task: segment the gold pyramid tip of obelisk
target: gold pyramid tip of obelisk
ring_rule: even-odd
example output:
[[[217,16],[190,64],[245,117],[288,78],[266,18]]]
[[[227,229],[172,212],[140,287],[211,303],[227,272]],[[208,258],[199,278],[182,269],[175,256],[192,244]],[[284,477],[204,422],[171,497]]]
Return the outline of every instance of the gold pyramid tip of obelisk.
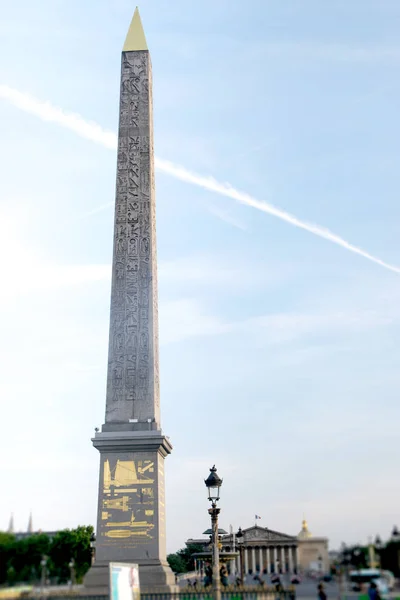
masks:
[[[138,51],[144,50],[148,50],[148,48],[139,12],[138,7],[136,7],[128,32],[125,41],[123,48],[123,52]]]

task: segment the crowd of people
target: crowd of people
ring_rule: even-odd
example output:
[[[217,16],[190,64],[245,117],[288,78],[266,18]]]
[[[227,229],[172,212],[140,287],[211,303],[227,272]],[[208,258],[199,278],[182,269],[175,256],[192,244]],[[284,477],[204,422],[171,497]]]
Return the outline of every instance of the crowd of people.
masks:
[[[213,571],[211,563],[207,563],[205,567],[203,581],[195,579],[193,581],[188,580],[187,585],[195,590],[198,586],[202,584],[206,587],[212,586],[213,580]],[[271,582],[274,586],[277,596],[277,600],[281,599],[285,590],[279,575],[272,575]],[[378,587],[374,581],[371,581],[368,588],[368,600],[382,600]],[[226,566],[222,564],[219,571],[221,584],[224,588],[229,585],[228,572]],[[323,582],[321,581],[317,587],[317,600],[328,600],[328,596]],[[265,586],[266,581],[262,579],[259,574],[254,574],[253,579],[254,585]],[[244,583],[238,575],[234,581],[234,585],[241,587]],[[300,582],[300,578],[297,578],[297,581],[291,581],[296,584]],[[294,598],[295,594],[293,593],[292,597]]]

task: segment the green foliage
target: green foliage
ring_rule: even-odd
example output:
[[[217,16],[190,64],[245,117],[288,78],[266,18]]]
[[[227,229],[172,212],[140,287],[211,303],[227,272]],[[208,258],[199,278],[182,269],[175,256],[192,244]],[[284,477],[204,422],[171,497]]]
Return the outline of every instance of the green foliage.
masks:
[[[194,570],[194,561],[193,554],[203,551],[203,546],[198,544],[191,544],[175,553],[167,555],[167,560],[170,566],[174,573],[184,573],[189,572]]]
[[[15,581],[28,582],[33,581],[37,578],[41,571],[40,563],[42,556],[48,554],[50,545],[50,540],[46,534],[36,534],[21,540],[16,540],[10,549],[7,564],[14,569],[13,578]],[[7,582],[13,583],[8,577]]]
[[[76,581],[80,583],[90,566],[91,558],[90,537],[93,532],[93,527],[89,526],[80,526],[73,530],[65,530],[57,532],[52,541],[49,556],[51,560],[51,574],[56,577],[59,582],[65,582],[69,580],[71,576],[71,571],[69,565],[72,558],[75,564]]]
[[[400,577],[400,541],[390,540],[386,545],[380,552],[382,568],[391,571],[395,577]]]
[[[15,536],[11,534],[0,532],[0,583],[7,581],[8,563],[8,559],[10,555],[11,550],[15,541]]]
[[[13,584],[18,582],[33,583],[40,581],[42,573],[41,560],[46,556],[46,577],[58,583],[67,582],[71,577],[71,571],[69,564],[73,558],[76,582],[81,582],[91,563],[90,538],[94,528],[90,526],[80,526],[75,529],[59,531],[51,540],[46,534],[37,534],[18,540],[12,535],[0,532],[0,584],[4,583]]]
[[[167,559],[169,565],[174,573],[182,573],[187,572],[186,565],[184,561],[178,554],[179,553],[168,554]]]
[[[351,546],[353,547],[348,547],[346,551],[348,552],[349,556],[350,564],[350,568],[356,569],[367,568],[369,565],[369,553],[368,546]]]

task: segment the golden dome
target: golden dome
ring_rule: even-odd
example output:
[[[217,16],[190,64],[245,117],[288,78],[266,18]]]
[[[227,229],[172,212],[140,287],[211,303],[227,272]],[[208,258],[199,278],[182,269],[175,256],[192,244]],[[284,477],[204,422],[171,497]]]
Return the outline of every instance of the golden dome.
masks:
[[[306,520],[307,519],[303,519],[302,524],[302,528],[299,534],[298,533],[298,538],[303,539],[307,539],[311,537],[312,537],[312,535],[310,531],[308,529],[308,524]]]

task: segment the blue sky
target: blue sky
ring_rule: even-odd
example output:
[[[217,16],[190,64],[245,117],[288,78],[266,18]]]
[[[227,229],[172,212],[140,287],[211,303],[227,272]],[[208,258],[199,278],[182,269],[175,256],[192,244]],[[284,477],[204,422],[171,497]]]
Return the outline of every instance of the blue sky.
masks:
[[[209,526],[203,479],[214,462],[224,479],[221,526],[251,526],[255,512],[262,516],[261,525],[296,535],[305,512],[314,534],[329,536],[332,545],[362,542],[379,532],[385,538],[398,519],[398,426],[400,274],[269,214],[160,171],[157,176],[162,422],[175,447],[166,464],[168,548],[172,551]],[[15,106],[6,87],[96,123],[107,131],[117,131],[120,53],[135,5],[125,0],[22,0],[4,5],[0,27],[0,161],[0,259],[3,285],[1,294],[0,387],[2,410],[0,527],[6,528],[12,511],[17,528],[25,528],[32,509],[35,528],[52,529],[96,521],[98,456],[89,439],[104,418],[113,210],[116,152],[57,123],[43,120],[32,109]],[[331,231],[390,265],[400,267],[399,228],[400,82],[400,4],[396,1],[271,1],[204,0],[199,2],[145,0],[139,5],[153,64],[156,156],[223,183]]]

